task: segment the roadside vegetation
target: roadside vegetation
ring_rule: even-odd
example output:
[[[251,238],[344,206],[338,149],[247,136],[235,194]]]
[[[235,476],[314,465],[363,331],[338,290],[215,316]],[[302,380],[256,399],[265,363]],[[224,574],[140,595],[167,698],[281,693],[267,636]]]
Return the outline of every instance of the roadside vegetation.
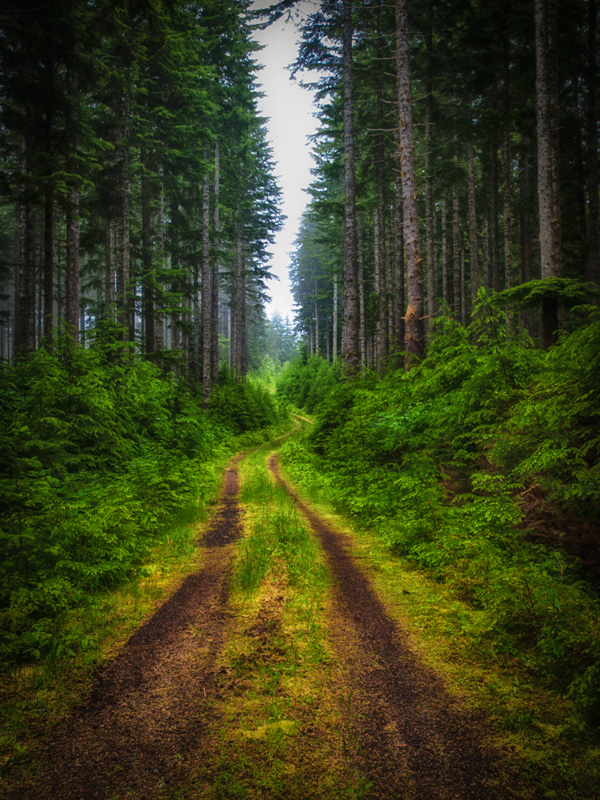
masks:
[[[282,467],[313,501],[340,514],[358,529],[356,551],[370,559],[375,582],[401,618],[408,619],[437,666],[500,722],[507,736],[524,756],[533,777],[540,767],[547,771],[544,792],[560,791],[571,797],[593,797],[600,773],[597,725],[600,720],[599,483],[600,400],[597,377],[600,372],[600,319],[596,310],[587,308],[588,320],[547,351],[535,349],[524,334],[507,335],[502,314],[484,302],[475,323],[467,330],[446,316],[438,321],[426,358],[409,373],[391,370],[382,380],[370,372],[354,382],[341,382],[338,368],[316,358],[300,358],[285,369],[278,384],[281,397],[315,415],[315,425],[301,438],[290,439],[281,449]]]
[[[70,624],[75,609],[86,617],[108,592],[144,577],[150,551],[157,546],[189,554],[193,546],[188,525],[205,517],[208,506],[218,492],[223,466],[231,455],[249,443],[260,442],[288,421],[269,392],[253,380],[235,386],[224,373],[209,412],[202,411],[201,399],[173,376],[146,362],[123,359],[109,343],[98,339],[96,346],[86,351],[77,347],[67,338],[51,353],[41,348],[22,365],[6,366],[0,374],[0,389],[3,399],[0,421],[0,514],[3,557],[0,572],[0,664],[4,670],[95,649],[99,629],[84,630]]]

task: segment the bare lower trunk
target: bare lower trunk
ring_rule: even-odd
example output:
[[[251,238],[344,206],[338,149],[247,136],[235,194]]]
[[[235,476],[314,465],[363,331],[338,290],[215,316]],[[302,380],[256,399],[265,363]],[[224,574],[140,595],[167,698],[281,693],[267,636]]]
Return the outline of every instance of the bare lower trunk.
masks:
[[[201,332],[200,334],[201,322],[200,293],[199,269],[194,257],[193,272],[192,325],[192,375],[194,387],[198,387],[200,382],[200,344]]]
[[[509,44],[505,41],[504,119],[503,164],[503,176],[504,180],[503,203],[504,245],[504,268],[505,288],[510,289],[514,286],[513,269],[512,230],[512,160],[510,136],[510,82]]]
[[[333,277],[333,310],[332,314],[333,318],[333,327],[332,342],[333,360],[336,361],[338,356],[338,317],[339,313],[338,308],[339,300],[338,279],[337,270],[334,270]]]
[[[448,250],[448,233],[447,228],[448,224],[447,213],[447,201],[444,195],[441,205],[441,217],[442,231],[441,235],[442,243],[442,297],[444,302],[448,307],[450,306],[449,287],[449,273]]]
[[[164,170],[162,164],[159,164],[157,170],[159,185],[159,194],[156,221],[157,239],[157,262],[159,269],[163,270],[165,267],[165,243],[164,239],[165,227],[165,214],[164,205],[165,201],[164,192]],[[155,340],[155,349],[157,353],[156,363],[161,363],[161,359],[160,354],[163,350],[165,345],[164,338],[165,333],[164,328],[165,324],[164,315],[155,302],[154,312],[155,328],[154,332]],[[161,281],[160,285],[161,293],[164,287]]]
[[[151,200],[151,186],[150,177],[148,173],[149,165],[146,154],[142,153],[141,158],[143,169],[141,181],[142,225],[142,282],[144,334],[144,350],[146,355],[152,357],[155,350],[155,329],[153,279],[153,234]]]
[[[477,301],[477,296],[479,288],[479,263],[477,225],[476,194],[475,177],[474,149],[472,141],[467,144],[467,166],[468,188],[469,244],[469,257],[471,300],[471,313],[474,314]]]
[[[597,0],[588,0],[588,74],[587,87],[588,95],[587,118],[587,157],[588,209],[588,251],[587,274],[588,279],[600,284],[600,239],[599,194],[598,141],[597,118],[597,88],[596,84],[597,56]]]
[[[417,206],[417,197],[411,95],[408,26],[406,0],[396,0],[396,54],[398,85],[399,151],[402,185],[404,237],[406,255],[407,299],[405,318],[405,369],[409,369],[424,356],[424,308],[422,264]]]
[[[394,281],[396,293],[396,328],[394,332],[394,349],[398,355],[404,347],[405,331],[404,313],[405,299],[405,260],[404,237],[404,221],[401,184],[397,182],[395,188],[395,263],[394,268],[395,276]]]
[[[435,207],[433,199],[433,181],[431,173],[431,153],[433,141],[432,130],[432,92],[431,81],[428,80],[426,90],[426,119],[425,124],[426,146],[425,176],[426,224],[426,251],[427,273],[427,311],[430,318],[435,314],[437,306],[436,287],[436,247],[434,231],[435,223]],[[431,35],[428,33],[428,49],[431,50]]]
[[[361,213],[358,220],[358,268],[359,272],[358,276],[359,280],[359,343],[360,365],[362,371],[366,370],[366,326],[365,303],[364,255],[363,216]],[[335,305],[337,305],[337,288],[334,284],[334,289]]]
[[[105,274],[105,289],[104,293],[105,311],[105,318],[111,322],[115,322],[115,299],[116,277],[114,261],[115,241],[115,224],[113,219],[109,218],[106,225]]]
[[[44,300],[43,304],[44,312],[44,324],[43,329],[46,345],[51,346],[53,335],[54,280],[54,186],[50,181],[46,187],[44,207]]]
[[[218,140],[215,145],[214,166],[214,196],[213,225],[215,241],[214,252],[212,263],[211,296],[211,384],[217,387],[219,376],[219,341],[218,330],[220,267],[219,260],[220,236],[220,149]]]
[[[115,251],[117,274],[117,297],[118,321],[122,328],[124,341],[134,341],[132,303],[130,280],[130,187],[128,175],[128,156],[127,152],[122,152],[121,157],[122,161],[118,184],[118,216],[115,223]]]
[[[528,152],[523,157],[520,172],[521,185],[520,190],[521,197],[520,208],[520,283],[526,283],[534,278],[533,264],[533,250],[534,228],[533,211],[535,207],[535,195],[530,157]],[[531,309],[523,309],[520,313],[520,325],[528,330],[531,336],[535,336],[534,324]]]
[[[202,355],[203,361],[202,380],[203,390],[202,397],[203,407],[207,408],[210,402],[211,388],[211,368],[213,323],[211,311],[212,307],[212,297],[210,251],[210,211],[209,207],[210,193],[209,175],[207,171],[203,180],[202,197]],[[209,155],[207,151],[205,158],[207,162]]]
[[[315,287],[314,314],[315,322],[315,355],[320,355],[320,325],[318,303],[318,285],[316,282]]]
[[[453,303],[453,313],[456,320],[461,319],[460,275],[460,251],[461,247],[460,236],[460,213],[458,189],[456,184],[453,189],[452,200],[452,249]]]
[[[461,324],[466,327],[467,321],[466,294],[465,265],[465,259],[464,246],[461,242],[460,253],[460,294],[461,300],[460,304],[461,308]]]
[[[79,342],[80,303],[79,278],[79,232],[80,228],[79,209],[79,188],[72,186],[69,191],[67,199],[66,230],[67,247],[66,260],[66,306],[65,321],[67,331],[75,341]]]
[[[490,257],[489,234],[489,224],[487,216],[483,219],[482,240],[483,270],[483,281],[484,287],[488,292],[491,288],[491,272]]]
[[[384,374],[387,355],[387,320],[385,267],[383,241],[384,235],[383,231],[382,210],[383,202],[375,209],[374,221],[375,249],[374,256],[375,278],[375,288],[378,300],[378,312],[376,328],[376,358],[377,368],[380,374]]]
[[[490,245],[491,249],[490,258],[490,288],[495,291],[499,291],[499,230],[498,221],[499,217],[498,208],[498,160],[497,155],[498,147],[496,135],[494,131],[491,141],[490,195]]]
[[[352,39],[353,35],[352,16],[352,0],[344,0],[343,5],[343,109],[344,145],[344,236],[343,311],[344,321],[342,335],[342,353],[346,375],[351,378],[355,376],[359,369],[359,298],[356,247],[355,173],[354,123],[353,114]]]
[[[15,357],[20,358],[35,350],[35,255],[34,212],[32,200],[24,188],[19,209],[19,257],[16,277],[14,343]]]
[[[243,348],[243,342],[244,338],[243,331],[245,296],[243,275],[244,271],[244,266],[243,245],[241,235],[241,229],[238,224],[237,237],[236,268],[235,279],[234,304],[234,374],[237,381],[240,382],[244,379],[243,368],[244,357]]]
[[[558,234],[559,230],[559,218],[557,188],[557,144],[553,117],[557,112],[557,99],[554,95],[555,87],[555,77],[552,72],[555,68],[553,19],[555,12],[555,0],[535,0],[536,92],[538,187],[539,230],[540,246],[541,277],[546,278],[560,275],[560,258]],[[544,302],[542,311],[544,345],[548,346],[554,342],[558,325],[558,310],[555,298],[548,297]]]

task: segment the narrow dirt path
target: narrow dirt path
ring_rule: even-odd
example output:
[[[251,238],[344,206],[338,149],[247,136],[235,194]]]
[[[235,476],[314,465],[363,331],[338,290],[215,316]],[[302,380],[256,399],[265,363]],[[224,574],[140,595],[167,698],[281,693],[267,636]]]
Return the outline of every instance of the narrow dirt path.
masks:
[[[243,454],[232,461],[224,476],[220,503],[200,544],[207,548],[205,565],[198,573],[188,576],[174,595],[133,635],[117,658],[101,673],[88,700],[52,732],[52,741],[42,743],[32,755],[37,772],[11,790],[10,799],[95,800],[130,797],[138,800],[165,797],[171,785],[185,772],[188,755],[197,751],[215,712],[216,686],[215,661],[224,643],[228,616],[228,573],[233,553],[232,546],[243,530],[237,501],[238,479],[236,466]]]
[[[282,476],[275,453],[269,460],[269,466],[276,479],[287,491],[322,543],[335,581],[334,609],[330,623],[335,648],[349,669],[353,685],[352,701],[356,718],[360,720],[361,769],[372,783],[368,797],[399,800],[480,800],[514,797],[510,788],[502,785],[498,754],[484,744],[487,738],[484,722],[463,710],[448,693],[438,675],[420,661],[408,645],[407,638],[390,617],[364,574],[350,554],[347,537],[335,530],[299,499],[293,488]]]

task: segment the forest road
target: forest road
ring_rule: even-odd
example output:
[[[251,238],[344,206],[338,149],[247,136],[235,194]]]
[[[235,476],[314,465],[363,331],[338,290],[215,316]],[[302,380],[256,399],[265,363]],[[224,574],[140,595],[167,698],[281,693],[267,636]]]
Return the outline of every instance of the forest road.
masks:
[[[168,787],[182,777],[188,755],[199,751],[207,729],[214,717],[218,697],[216,661],[225,641],[228,616],[228,578],[235,542],[242,534],[242,522],[237,499],[238,483],[237,465],[244,454],[239,454],[230,464],[224,475],[220,501],[200,544],[207,548],[205,562],[201,570],[187,577],[177,591],[129,640],[117,658],[101,672],[87,701],[53,731],[50,742],[42,742],[32,756],[35,767],[30,777],[11,790],[10,800],[105,800],[128,797],[138,800],[168,796]]]
[[[235,623],[229,593],[230,576],[242,524],[237,466],[243,454],[232,461],[224,476],[220,502],[199,544],[205,548],[204,567],[186,578],[171,598],[132,636],[118,656],[101,671],[87,700],[30,751],[30,767],[23,776],[11,782],[10,800],[190,800],[203,795],[194,777],[205,766],[205,781],[212,782],[211,766],[222,744],[218,731],[226,721],[224,710],[230,691],[221,678],[226,669],[228,637]],[[414,654],[404,633],[392,619],[349,550],[348,540],[302,501],[280,473],[276,453],[268,459],[272,473],[290,495],[320,541],[334,579],[331,611],[326,611],[329,643],[343,669],[345,696],[351,698],[344,712],[351,720],[359,745],[353,754],[332,751],[331,758],[350,759],[366,781],[359,794],[336,793],[335,787],[322,787],[324,793],[305,797],[359,797],[370,800],[488,800],[513,797],[514,776],[504,787],[499,754],[483,744],[489,738],[484,721],[465,711],[448,693],[439,677]],[[256,790],[239,795],[233,786],[209,796],[260,798],[260,763],[250,765],[258,774]],[[259,611],[260,630],[272,630],[273,610],[267,602]],[[288,797],[283,780],[281,793],[267,795],[272,799]],[[261,655],[268,670],[268,647]]]
[[[347,536],[336,530],[298,497],[294,489],[281,475],[276,452],[269,458],[269,467],[277,481],[284,487],[320,541],[334,579],[334,602],[329,627],[334,648],[351,676],[354,711],[360,722],[361,770],[372,784],[367,797],[398,800],[477,800],[515,797],[503,774],[500,754],[484,744],[490,738],[484,719],[466,711],[449,694],[440,677],[420,660],[410,648],[406,635],[390,617],[366,576],[351,555]],[[514,787],[515,775],[507,779]]]

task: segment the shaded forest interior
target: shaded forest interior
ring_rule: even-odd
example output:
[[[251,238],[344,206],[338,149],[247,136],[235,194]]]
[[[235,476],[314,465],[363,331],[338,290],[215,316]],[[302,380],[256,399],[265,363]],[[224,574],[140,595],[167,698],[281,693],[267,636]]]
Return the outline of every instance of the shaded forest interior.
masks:
[[[486,2],[378,0],[374,2],[281,0],[259,15],[248,0],[4,1],[0,10],[0,452],[0,661],[4,674],[87,653],[94,664],[99,637],[77,619],[77,610],[97,608],[107,593],[141,578],[154,547],[192,554],[191,523],[206,516],[230,456],[290,428],[293,408],[315,416],[314,427],[281,446],[281,465],[312,499],[328,503],[385,543],[389,556],[443,584],[464,611],[459,634],[479,653],[545,687],[571,705],[558,739],[595,742],[600,714],[600,381],[597,0],[493,0]],[[289,267],[296,319],[266,318],[269,248],[282,224],[281,196],[265,123],[255,104],[260,87],[252,28],[294,19],[302,42],[291,73],[315,88],[320,128],[313,141],[314,178]]]

